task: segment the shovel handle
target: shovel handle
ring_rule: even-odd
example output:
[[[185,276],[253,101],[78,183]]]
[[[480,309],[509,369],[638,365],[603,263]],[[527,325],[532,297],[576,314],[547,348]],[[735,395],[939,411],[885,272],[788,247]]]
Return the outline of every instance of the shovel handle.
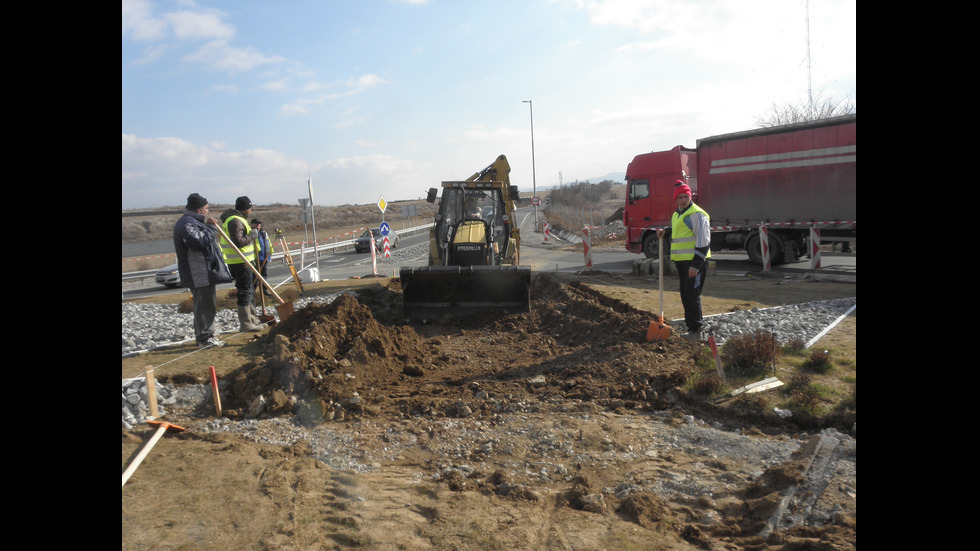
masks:
[[[249,267],[254,274],[273,294],[280,303],[285,304],[285,302],[261,275],[260,273],[235,244],[231,240],[225,232],[220,226],[215,226],[224,239],[233,247],[236,252],[242,259],[245,265]]]
[[[157,442],[167,430],[167,425],[162,425],[157,430],[145,446],[125,471],[122,476],[122,485],[123,487],[139,465]]]
[[[659,290],[660,312],[660,320],[663,321],[663,239],[658,237],[659,258],[658,262],[659,274],[658,281],[659,279]]]

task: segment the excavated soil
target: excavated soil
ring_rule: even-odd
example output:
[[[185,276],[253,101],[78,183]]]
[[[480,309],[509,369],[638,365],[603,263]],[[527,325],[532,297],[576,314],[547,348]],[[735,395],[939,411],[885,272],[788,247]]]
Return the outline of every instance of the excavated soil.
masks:
[[[530,312],[483,314],[411,323],[401,320],[398,281],[301,309],[262,338],[263,354],[244,359],[242,367],[222,382],[226,421],[216,424],[212,402],[174,417],[186,430],[162,439],[123,490],[122,544],[125,549],[852,549],[856,548],[856,481],[851,462],[837,459],[824,468],[840,473],[791,503],[793,491],[812,482],[814,456],[781,429],[779,417],[754,425],[687,404],[680,390],[704,349],[676,336],[664,342],[644,342],[650,315],[573,282],[536,273]],[[123,431],[123,465],[128,464],[151,430]],[[748,442],[746,451],[728,451],[735,437]]]

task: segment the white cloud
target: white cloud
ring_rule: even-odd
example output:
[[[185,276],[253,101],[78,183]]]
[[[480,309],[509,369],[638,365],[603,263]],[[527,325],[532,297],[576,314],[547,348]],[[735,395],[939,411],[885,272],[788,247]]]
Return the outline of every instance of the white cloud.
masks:
[[[286,61],[282,56],[267,56],[256,51],[252,48],[237,48],[229,46],[222,40],[214,40],[201,47],[197,52],[185,56],[183,60],[201,63],[213,69],[235,73],[247,71],[261,65],[280,63]]]
[[[233,27],[220,21],[225,14],[217,10],[208,10],[204,12],[181,11],[165,15],[164,19],[169,23],[176,38],[181,39],[193,39],[210,40],[214,39],[229,40],[234,36],[235,32]]]
[[[148,0],[122,0],[122,36],[127,36],[132,40],[139,42],[150,42],[164,39],[168,34],[169,27],[165,21],[154,18],[152,6]]]

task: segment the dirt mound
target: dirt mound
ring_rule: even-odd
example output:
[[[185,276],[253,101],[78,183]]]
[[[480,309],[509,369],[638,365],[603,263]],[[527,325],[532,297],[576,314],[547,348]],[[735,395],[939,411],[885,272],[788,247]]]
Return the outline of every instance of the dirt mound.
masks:
[[[397,284],[340,296],[330,304],[314,304],[301,309],[266,335],[267,350],[231,378],[230,416],[268,417],[299,412],[309,424],[360,416],[398,413],[402,415],[439,414],[458,418],[520,402],[546,402],[553,398],[575,399],[596,404],[599,408],[656,409],[670,406],[663,394],[686,379],[695,360],[696,349],[684,340],[645,343],[649,315],[579,284],[565,284],[549,274],[537,274],[532,282],[532,310],[519,314],[484,313],[458,317],[446,316],[434,323],[411,323],[400,318],[400,293]],[[484,399],[491,394],[498,398],[492,403]]]

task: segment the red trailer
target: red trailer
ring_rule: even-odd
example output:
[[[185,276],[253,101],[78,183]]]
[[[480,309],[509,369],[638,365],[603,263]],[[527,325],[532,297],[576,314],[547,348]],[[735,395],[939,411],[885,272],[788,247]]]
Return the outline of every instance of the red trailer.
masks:
[[[711,250],[747,250],[751,261],[761,265],[760,227],[767,227],[771,263],[791,262],[809,254],[810,228],[818,229],[821,239],[834,240],[856,239],[856,114],[775,127],[763,128],[699,139],[694,149],[677,146],[670,150],[637,155],[627,167],[626,177],[628,188],[623,217],[627,232],[626,249],[652,257],[658,255],[656,228],[669,228],[671,216],[676,207],[671,197],[676,180],[684,180],[692,189],[694,201],[710,214],[712,229]]]

